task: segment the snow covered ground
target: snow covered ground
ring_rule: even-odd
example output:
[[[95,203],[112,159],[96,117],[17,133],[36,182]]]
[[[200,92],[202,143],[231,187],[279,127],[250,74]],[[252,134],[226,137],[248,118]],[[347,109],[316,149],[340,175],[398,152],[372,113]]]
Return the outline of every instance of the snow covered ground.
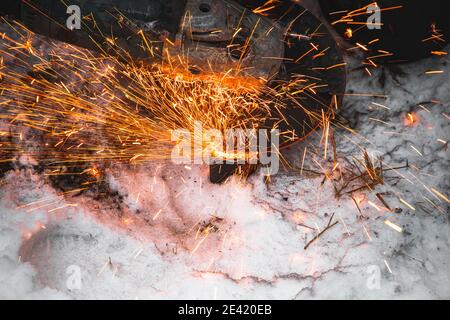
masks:
[[[191,169],[167,163],[111,167],[103,174],[108,192],[103,197],[90,192],[75,196],[63,195],[29,161],[23,160],[21,167],[7,172],[0,183],[0,298],[37,299],[327,299],[335,298],[356,299],[372,298],[401,299],[409,298],[450,299],[450,233],[448,197],[450,184],[448,146],[449,135],[450,68],[446,58],[433,57],[413,64],[376,69],[371,77],[356,67],[360,64],[356,57],[348,57],[348,88],[341,114],[357,133],[353,134],[343,129],[334,129],[340,169],[357,170],[344,159],[361,158],[365,148],[371,156],[382,156],[384,169],[403,167],[408,160],[409,167],[385,172],[385,184],[376,186],[373,191],[362,191],[336,199],[332,181],[310,171],[322,171],[318,165],[329,169],[333,164],[331,150],[327,162],[321,155],[313,156],[314,148],[323,153],[320,141],[321,132],[290,148],[286,155],[299,168],[283,170],[267,184],[258,172],[245,182],[235,177],[222,186],[208,183],[207,167],[195,166]],[[325,228],[331,218],[336,224],[305,249],[309,241]],[[406,114],[413,112],[419,120],[411,125],[405,124]],[[425,70],[444,70],[443,74],[426,75]],[[380,193],[391,210],[387,210],[375,193]],[[302,171],[299,167],[306,147],[308,151]]]

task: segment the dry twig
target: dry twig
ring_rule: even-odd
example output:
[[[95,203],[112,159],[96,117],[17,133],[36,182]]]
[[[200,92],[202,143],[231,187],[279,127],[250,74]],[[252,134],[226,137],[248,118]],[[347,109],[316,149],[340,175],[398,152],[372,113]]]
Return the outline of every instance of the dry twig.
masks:
[[[328,230],[335,226],[335,225],[339,223],[339,221],[335,221],[332,225],[331,223],[334,216],[334,213],[333,213],[328,222],[327,226],[319,233],[314,237],[305,245],[304,250],[305,250],[323,234]]]

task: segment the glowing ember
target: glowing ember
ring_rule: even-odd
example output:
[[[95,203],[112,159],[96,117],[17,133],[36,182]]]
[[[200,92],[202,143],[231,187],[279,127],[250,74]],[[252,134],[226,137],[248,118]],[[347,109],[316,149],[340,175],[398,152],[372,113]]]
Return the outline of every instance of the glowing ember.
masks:
[[[408,127],[414,127],[418,125],[420,121],[419,116],[414,112],[410,112],[405,115],[404,114],[403,123],[404,125]]]
[[[351,28],[347,28],[344,34],[347,39],[348,39],[352,38],[353,34],[353,32]]]

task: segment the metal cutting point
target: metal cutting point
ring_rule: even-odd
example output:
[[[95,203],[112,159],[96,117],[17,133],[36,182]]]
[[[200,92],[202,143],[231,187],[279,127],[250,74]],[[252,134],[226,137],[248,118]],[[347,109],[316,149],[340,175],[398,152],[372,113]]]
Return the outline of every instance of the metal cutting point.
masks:
[[[0,9],[0,14],[19,20],[32,31],[55,39],[90,49],[99,50],[98,43],[107,52],[104,34],[114,34],[119,46],[127,51],[135,60],[147,60],[151,63],[166,63],[164,52],[185,57],[188,62],[185,71],[196,77],[207,77],[238,69],[234,77],[261,81],[270,88],[276,88],[301,78],[305,85],[313,84],[313,90],[304,90],[304,94],[295,96],[279,95],[276,102],[284,105],[280,116],[266,120],[262,127],[271,128],[276,126],[280,132],[290,132],[280,137],[281,149],[308,136],[320,123],[320,119],[311,115],[326,113],[340,105],[346,86],[346,73],[340,49],[324,25],[313,15],[301,6],[290,1],[199,0],[72,0],[69,5],[81,8],[82,29],[76,30],[67,27],[68,5],[59,0],[8,0],[8,5]],[[236,164],[210,166],[210,180],[217,183],[223,181],[240,167]],[[142,40],[132,32],[138,28],[152,39],[153,53],[150,57],[143,45]]]

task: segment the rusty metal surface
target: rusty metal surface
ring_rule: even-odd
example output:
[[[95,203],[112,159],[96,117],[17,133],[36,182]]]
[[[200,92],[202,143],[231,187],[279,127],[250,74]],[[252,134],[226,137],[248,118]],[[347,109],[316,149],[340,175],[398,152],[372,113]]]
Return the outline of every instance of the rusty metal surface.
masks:
[[[270,19],[254,14],[243,7],[231,1],[213,0],[209,1],[199,0],[187,0],[185,15],[181,22],[180,31],[176,37],[176,46],[167,46],[172,56],[179,54],[188,58],[190,64],[196,67],[197,73],[223,73],[228,72],[231,76],[260,78],[266,80],[278,73],[284,53],[283,35],[284,28],[275,24]]]

